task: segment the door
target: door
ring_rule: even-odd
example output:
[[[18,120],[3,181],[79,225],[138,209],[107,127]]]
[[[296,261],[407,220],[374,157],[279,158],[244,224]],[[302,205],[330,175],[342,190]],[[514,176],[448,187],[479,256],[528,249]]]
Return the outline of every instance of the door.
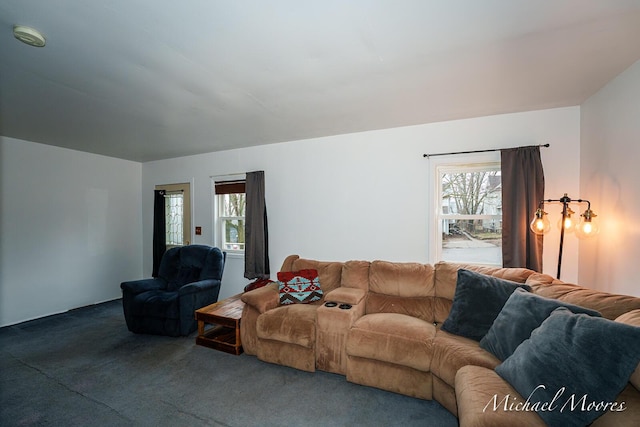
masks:
[[[190,183],[179,183],[175,184],[159,185],[154,188],[157,190],[165,190],[166,246],[167,249],[178,246],[189,245],[191,240],[191,225],[190,220],[191,216],[190,207]]]

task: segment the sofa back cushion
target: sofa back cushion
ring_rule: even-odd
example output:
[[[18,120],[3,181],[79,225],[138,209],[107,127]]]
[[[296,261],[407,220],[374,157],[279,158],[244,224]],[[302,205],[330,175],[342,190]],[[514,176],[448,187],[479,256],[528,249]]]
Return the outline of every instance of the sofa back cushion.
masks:
[[[319,278],[319,282],[323,292],[325,294],[339,287],[341,282],[341,275],[343,263],[339,262],[327,262],[297,258],[290,263],[290,270],[281,270],[284,271],[296,271],[312,269],[317,270]]]
[[[418,263],[408,263],[381,261],[372,261],[370,269],[370,285],[369,290],[378,294],[403,297],[426,297],[435,295],[434,282],[434,270],[431,265]]]
[[[369,291],[367,295],[365,312],[369,314],[374,313],[398,313],[413,316],[429,322],[433,322],[433,298],[435,294],[434,281],[434,271],[433,266],[427,264],[390,262],[384,261],[373,261],[370,266],[369,277]]]
[[[168,249],[163,256],[159,268],[158,277],[166,282],[171,291],[176,290],[185,284],[200,280],[209,279],[221,279],[225,262],[225,255],[219,248],[202,245],[186,245],[188,246],[175,247]]]
[[[573,284],[563,282],[544,274],[537,273],[528,278],[526,283],[532,287],[534,293],[545,297],[557,299],[561,301],[585,307],[599,312],[607,319],[614,320],[621,315],[630,311],[640,309],[640,298],[632,296],[613,294],[583,287]]]
[[[359,261],[355,260],[345,262],[342,267],[341,280],[341,286],[349,288],[358,288],[367,291],[369,288],[369,283],[370,261]]]

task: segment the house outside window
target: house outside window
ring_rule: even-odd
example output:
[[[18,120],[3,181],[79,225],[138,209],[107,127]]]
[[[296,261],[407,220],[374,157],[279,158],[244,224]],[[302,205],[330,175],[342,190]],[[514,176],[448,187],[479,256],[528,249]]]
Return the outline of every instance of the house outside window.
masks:
[[[434,218],[431,224],[430,257],[433,262],[442,261],[490,265],[502,265],[502,194],[501,175],[499,158],[492,161],[468,159],[464,162],[458,157],[455,163],[441,160],[435,162],[432,169],[435,185],[432,199]]]
[[[216,245],[225,251],[232,253],[244,253],[245,247],[245,221],[246,205],[245,182],[244,180],[222,181],[215,181],[215,185],[214,210],[215,214],[214,223]]]

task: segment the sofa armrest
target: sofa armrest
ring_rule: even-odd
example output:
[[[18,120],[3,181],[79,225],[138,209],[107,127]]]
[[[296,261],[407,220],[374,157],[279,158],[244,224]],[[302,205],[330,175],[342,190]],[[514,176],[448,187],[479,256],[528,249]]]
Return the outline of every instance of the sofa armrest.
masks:
[[[241,299],[244,303],[256,309],[260,314],[279,306],[279,298],[278,283],[272,283],[270,284],[242,294]]]
[[[459,427],[508,427],[513,426],[542,427],[547,425],[534,411],[521,409],[525,399],[493,370],[477,366],[468,365],[461,368],[457,373],[455,379],[455,391],[457,400]],[[610,426],[623,427],[637,426],[640,421],[640,392],[629,382],[622,391],[613,401],[620,403],[624,402],[625,409],[621,411],[606,411],[591,424],[592,427]]]
[[[329,292],[325,296],[325,301],[329,301],[348,304],[355,305],[359,303],[363,300],[366,293],[364,289],[354,288],[340,287]]]
[[[459,427],[509,427],[514,426],[537,427],[546,427],[545,423],[534,411],[508,410],[511,404],[513,408],[518,403],[522,404],[526,400],[493,370],[483,367],[468,365],[459,369],[455,378],[455,389],[458,411]]]
[[[187,284],[179,288],[178,292],[180,296],[196,293],[213,289],[221,285],[221,281],[218,279],[206,279]]]
[[[122,282],[120,286],[123,292],[126,292],[134,295],[139,294],[146,291],[162,289],[166,288],[166,284],[162,279],[156,278],[149,278],[140,280],[128,281]]]

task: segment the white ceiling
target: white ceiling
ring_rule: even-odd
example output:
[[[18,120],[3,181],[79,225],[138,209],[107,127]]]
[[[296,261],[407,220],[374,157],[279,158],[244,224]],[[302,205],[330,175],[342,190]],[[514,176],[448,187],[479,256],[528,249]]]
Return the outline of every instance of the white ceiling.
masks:
[[[577,105],[640,58],[640,0],[169,0],[1,0],[0,5],[0,135],[138,161],[144,161],[300,139],[495,114]],[[29,47],[12,37],[13,24],[32,26],[42,32],[48,41],[44,48]]]

